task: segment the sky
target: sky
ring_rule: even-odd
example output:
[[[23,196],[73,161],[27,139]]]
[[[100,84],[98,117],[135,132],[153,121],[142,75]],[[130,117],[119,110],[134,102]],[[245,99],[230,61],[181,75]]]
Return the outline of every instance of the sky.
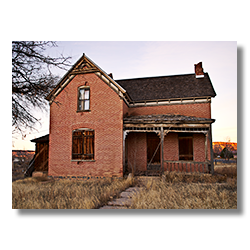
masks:
[[[109,42],[95,41],[57,41],[58,47],[47,50],[46,53],[51,56],[60,56],[62,53],[65,57],[70,56],[73,65],[84,53],[101,68],[107,73],[113,73],[114,79],[120,79],[170,75],[194,73],[194,63],[202,62],[204,72],[208,72],[217,96],[212,99],[212,118],[216,120],[212,127],[212,131],[213,141],[226,141],[237,142],[237,41],[228,41],[188,42],[182,41],[176,42],[172,41],[168,42],[162,41],[155,42],[145,41],[146,42],[138,41],[116,41]],[[35,145],[29,141],[49,133],[49,104],[48,111],[35,111],[36,116],[39,117],[41,123],[36,126],[37,131],[27,132],[25,139],[18,136],[12,139],[12,149],[30,150],[34,150]],[[55,69],[53,73],[62,76],[67,72]]]

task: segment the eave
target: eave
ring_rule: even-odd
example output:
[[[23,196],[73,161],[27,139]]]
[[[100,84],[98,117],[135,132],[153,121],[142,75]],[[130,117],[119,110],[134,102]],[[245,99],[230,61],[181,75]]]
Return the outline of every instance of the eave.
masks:
[[[141,101],[130,101],[129,106],[131,108],[135,107],[154,106],[166,105],[185,104],[204,103],[211,103],[211,96],[202,96],[204,97],[199,96],[199,97],[180,98],[164,99],[145,100]]]

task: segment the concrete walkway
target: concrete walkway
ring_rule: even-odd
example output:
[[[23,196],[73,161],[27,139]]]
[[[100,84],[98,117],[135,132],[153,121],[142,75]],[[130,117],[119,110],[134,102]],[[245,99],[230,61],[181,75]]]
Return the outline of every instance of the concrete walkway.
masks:
[[[132,203],[132,197],[140,192],[143,188],[144,187],[129,187],[124,191],[120,193],[119,198],[113,200],[108,202],[108,203],[109,204],[99,208],[100,209],[128,209],[128,208]]]

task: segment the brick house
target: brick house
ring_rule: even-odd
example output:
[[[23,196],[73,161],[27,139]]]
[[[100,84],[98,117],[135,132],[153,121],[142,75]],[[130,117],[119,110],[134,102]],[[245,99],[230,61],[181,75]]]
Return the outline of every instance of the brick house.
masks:
[[[84,54],[63,77],[58,84],[46,98],[50,104],[49,164],[48,169],[48,176],[61,177],[123,177],[125,173],[141,174],[160,173],[169,170],[186,171],[213,172],[213,165],[211,125],[214,121],[211,117],[211,98],[216,95],[209,77],[208,73],[203,73],[202,63],[195,64],[195,73],[182,75],[153,77],[119,80],[114,80],[111,74],[107,74],[96,64]]]

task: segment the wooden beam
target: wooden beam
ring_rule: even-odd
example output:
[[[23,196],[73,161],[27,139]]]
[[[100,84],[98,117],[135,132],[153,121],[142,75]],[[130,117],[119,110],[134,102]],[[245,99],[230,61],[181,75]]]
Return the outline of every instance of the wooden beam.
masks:
[[[164,160],[165,163],[184,163],[199,164],[206,164],[210,163],[207,161],[203,162],[193,161],[177,160],[179,161],[169,160]]]
[[[123,131],[123,175],[125,172],[125,162],[126,154],[125,156],[126,147],[126,143],[125,145],[126,141],[125,142],[126,138],[128,132],[127,131]]]
[[[207,123],[207,124],[175,124],[175,122],[171,122],[173,123],[164,124],[162,123],[157,124],[157,123],[146,124],[140,123],[124,123],[124,128],[133,127],[144,128],[148,128],[163,127],[167,128],[171,126],[171,130],[174,130],[176,128],[208,128],[208,130],[210,126],[208,125],[211,125]]]
[[[205,136],[205,161],[207,161],[208,151],[207,143],[208,135],[206,132],[204,136]]]
[[[87,68],[89,69],[84,69],[74,70],[69,74],[71,75],[82,74],[91,73],[98,72],[98,69],[94,68]]]
[[[204,130],[189,130],[191,131],[187,130],[172,130],[172,129],[168,132],[173,132],[180,133],[178,132],[185,133],[204,133],[208,131]]]
[[[161,125],[163,126],[167,124],[174,124],[178,126],[178,125],[189,126],[193,126],[197,124],[209,124],[213,123],[213,120],[202,120],[188,121],[184,120],[180,121],[176,120],[166,120],[164,121],[163,119],[158,121],[150,120],[146,120],[142,118],[141,119],[139,118],[136,120],[130,117],[131,118],[125,118],[124,120],[124,124],[132,124],[137,125],[135,124],[142,125]]]
[[[161,138],[161,160],[162,174],[164,174],[164,131],[162,126],[161,129],[161,134],[160,132]]]

